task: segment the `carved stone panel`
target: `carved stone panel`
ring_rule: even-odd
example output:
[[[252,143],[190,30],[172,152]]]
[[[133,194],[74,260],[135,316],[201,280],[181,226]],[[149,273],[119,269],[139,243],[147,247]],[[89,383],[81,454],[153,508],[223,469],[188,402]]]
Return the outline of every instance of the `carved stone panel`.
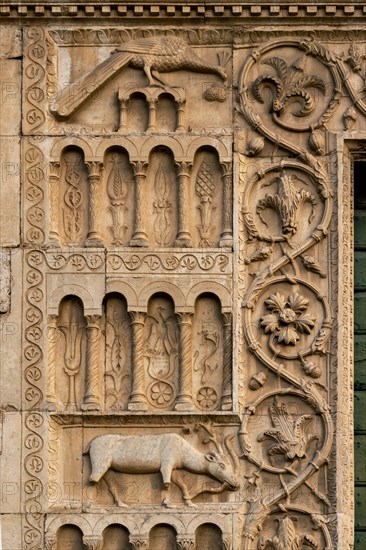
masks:
[[[353,262],[353,161],[365,159],[366,73],[366,34],[361,25],[366,12],[360,3],[229,3],[99,3],[87,2],[43,4],[31,1],[1,5],[0,83],[1,95],[1,170],[0,335],[3,365],[0,410],[3,421],[0,475],[11,494],[2,495],[3,548],[74,550],[249,550],[317,548],[347,550],[353,547],[353,456],[352,452]],[[9,448],[20,455],[10,467]]]

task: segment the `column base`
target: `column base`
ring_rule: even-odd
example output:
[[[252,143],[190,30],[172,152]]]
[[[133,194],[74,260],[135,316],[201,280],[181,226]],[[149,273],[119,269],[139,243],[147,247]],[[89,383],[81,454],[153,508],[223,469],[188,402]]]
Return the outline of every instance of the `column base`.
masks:
[[[179,411],[191,411],[195,410],[195,408],[194,404],[190,398],[188,397],[183,397],[179,398],[179,396],[174,406],[174,410]]]
[[[54,238],[50,238],[47,242],[46,244],[46,248],[55,248],[60,249],[61,247],[60,241],[58,239]]]
[[[187,248],[192,248],[192,241],[190,237],[177,237],[174,244],[176,247]]]
[[[132,247],[148,247],[149,245],[148,239],[145,237],[133,237],[130,241],[129,245]]]
[[[45,405],[45,407],[46,411],[51,412],[57,412],[59,409],[60,411],[62,407],[60,403],[56,401],[46,400]]]
[[[127,410],[134,411],[147,411],[148,409],[147,403],[143,401],[131,401],[127,406]]]
[[[231,396],[230,398],[226,398],[224,397],[222,401],[221,408],[221,410],[226,411],[231,411],[233,406]]]
[[[101,409],[100,404],[96,402],[86,402],[81,405],[81,410],[84,411],[100,411]]]
[[[104,244],[102,240],[103,239],[92,237],[88,237],[85,242],[85,246],[87,247],[104,248]]]
[[[220,239],[219,244],[219,246],[222,247],[228,247],[232,248],[233,246],[233,240],[232,236],[224,236]]]

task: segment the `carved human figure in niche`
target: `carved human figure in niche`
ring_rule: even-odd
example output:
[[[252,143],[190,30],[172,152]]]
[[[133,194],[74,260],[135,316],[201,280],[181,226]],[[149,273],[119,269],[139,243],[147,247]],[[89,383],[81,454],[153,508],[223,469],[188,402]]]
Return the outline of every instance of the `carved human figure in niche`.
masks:
[[[131,367],[131,344],[132,338],[130,320],[128,315],[126,301],[120,296],[111,295],[107,297],[105,305],[105,328],[106,350],[106,390],[107,408],[122,409],[128,400],[130,389]]]
[[[144,354],[146,361],[146,369],[151,381],[148,387],[148,397],[154,406],[163,408],[172,404],[176,391],[176,381],[175,381],[178,365],[178,328],[171,299],[161,295],[152,298],[149,304],[148,313],[145,324],[145,350]]]

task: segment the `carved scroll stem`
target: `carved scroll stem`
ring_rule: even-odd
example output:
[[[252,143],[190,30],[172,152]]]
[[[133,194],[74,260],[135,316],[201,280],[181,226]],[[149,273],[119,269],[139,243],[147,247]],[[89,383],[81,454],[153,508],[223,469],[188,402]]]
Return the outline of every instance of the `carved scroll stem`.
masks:
[[[58,216],[59,202],[59,193],[60,181],[61,167],[60,162],[50,162],[49,167],[49,244],[60,247],[59,222]]]
[[[101,330],[100,328],[101,316],[97,315],[87,315],[85,318],[87,322],[87,326],[86,330],[87,338],[86,367],[85,394],[82,406],[82,410],[100,410],[100,399],[99,376],[99,354]]]
[[[232,355],[231,357],[232,349],[232,332],[231,313],[224,313],[222,317],[223,317],[223,378],[223,384],[221,408],[223,410],[231,410],[232,408]]]
[[[192,164],[185,162],[177,162],[176,164],[178,171],[178,230],[175,242],[175,246],[182,247],[192,247],[192,238],[188,226],[188,196],[190,177],[190,171],[192,167]]]
[[[131,324],[132,328],[132,340],[133,344],[132,349],[132,387],[130,399],[128,405],[128,410],[138,410],[143,411],[148,409],[145,393],[145,381],[143,347],[144,337],[145,313],[136,311],[131,311],[130,313],[132,320]]]
[[[192,323],[193,313],[177,313],[179,332],[179,392],[173,409],[181,411],[187,411],[195,409],[192,399],[192,360],[191,356],[192,336]]]
[[[233,247],[232,216],[232,207],[233,203],[232,196],[232,163],[221,163],[222,171],[223,199],[223,223],[221,235],[219,245],[222,247]]]
[[[48,354],[48,364],[46,388],[46,406],[48,410],[53,411],[57,410],[56,389],[56,344],[60,333],[58,330],[57,323],[58,315],[49,315],[48,318],[47,332]]]
[[[89,194],[89,200],[88,204],[89,208],[88,227],[88,232],[86,242],[85,241],[86,246],[103,246],[103,241],[99,233],[98,224],[98,215],[99,191],[101,176],[103,169],[103,164],[98,161],[85,162],[88,172]]]
[[[157,100],[155,99],[149,101],[149,119],[147,131],[155,132],[157,130],[156,123],[156,110]]]
[[[143,188],[146,181],[146,175],[148,166],[147,162],[137,161],[131,163],[134,171],[135,193],[135,211],[134,230],[132,238],[130,241],[130,246],[145,247],[149,245],[145,229],[143,208],[144,204]]]

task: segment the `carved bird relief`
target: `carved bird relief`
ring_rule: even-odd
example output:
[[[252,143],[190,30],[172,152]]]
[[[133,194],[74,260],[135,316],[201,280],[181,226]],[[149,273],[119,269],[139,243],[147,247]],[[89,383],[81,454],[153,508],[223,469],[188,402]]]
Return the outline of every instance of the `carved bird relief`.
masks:
[[[213,65],[198,56],[188,44],[183,39],[168,37],[157,37],[155,38],[143,38],[127,42],[120,48],[116,49],[108,59],[65,88],[51,99],[50,110],[52,114],[63,118],[71,116],[88,98],[91,94],[95,92],[105,83],[127,66],[143,70],[148,80],[150,86],[165,86],[160,74],[182,70],[187,70],[195,72],[216,74],[226,82],[227,76],[223,67]]]

